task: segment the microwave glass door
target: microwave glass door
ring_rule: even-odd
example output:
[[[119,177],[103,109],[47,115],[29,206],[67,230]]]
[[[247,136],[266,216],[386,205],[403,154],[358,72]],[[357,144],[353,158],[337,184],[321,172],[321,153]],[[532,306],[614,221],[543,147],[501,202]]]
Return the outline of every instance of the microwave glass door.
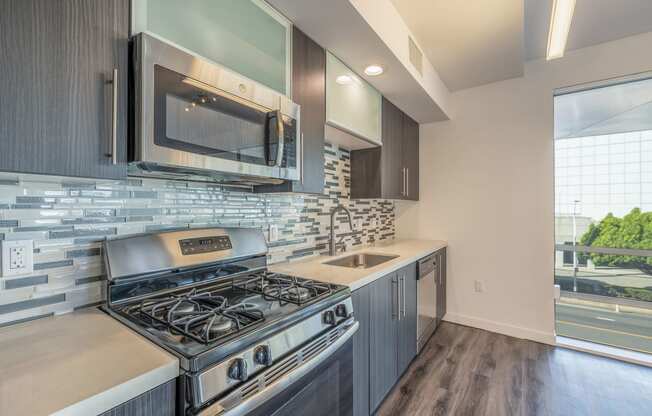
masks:
[[[155,79],[154,143],[159,146],[205,156],[265,166],[276,166],[286,168],[296,168],[296,131],[295,120],[282,114],[278,111],[268,109],[160,66],[154,65]]]

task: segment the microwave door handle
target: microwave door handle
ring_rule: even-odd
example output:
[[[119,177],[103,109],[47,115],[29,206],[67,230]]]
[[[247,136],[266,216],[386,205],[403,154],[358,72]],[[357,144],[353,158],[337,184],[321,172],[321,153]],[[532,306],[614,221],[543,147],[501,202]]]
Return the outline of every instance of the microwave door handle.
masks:
[[[281,168],[283,154],[284,150],[284,128],[281,111],[279,110],[275,110],[275,115],[277,123],[277,132],[278,142],[277,149],[276,166]]]

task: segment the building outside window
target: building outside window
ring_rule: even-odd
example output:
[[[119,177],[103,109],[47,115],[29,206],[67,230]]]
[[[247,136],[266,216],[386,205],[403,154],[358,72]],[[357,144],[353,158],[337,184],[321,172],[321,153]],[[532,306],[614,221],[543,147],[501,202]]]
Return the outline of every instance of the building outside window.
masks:
[[[556,326],[558,335],[652,353],[652,80],[648,75],[559,91],[555,98],[555,239],[556,243],[555,282],[561,289],[561,296],[556,305]]]

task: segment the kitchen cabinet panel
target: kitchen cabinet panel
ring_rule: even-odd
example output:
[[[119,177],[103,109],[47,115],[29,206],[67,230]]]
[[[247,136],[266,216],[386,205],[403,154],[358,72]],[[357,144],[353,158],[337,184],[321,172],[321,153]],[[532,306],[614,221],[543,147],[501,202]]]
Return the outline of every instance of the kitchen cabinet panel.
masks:
[[[353,373],[353,416],[367,416],[370,414],[369,407],[369,385],[370,381],[369,377],[370,373],[369,367],[370,337],[370,286],[366,286],[352,292],[352,299],[355,318],[359,324],[359,328],[353,339],[353,360],[354,364]]]
[[[381,183],[382,197],[390,199],[402,199],[405,187],[403,165],[403,116],[401,111],[389,101],[383,97],[383,124],[382,122],[384,142],[381,151]]]
[[[381,144],[381,116],[382,106],[381,101],[382,97],[379,92],[332,54],[327,52],[326,62],[326,119],[328,124],[375,144]]]
[[[117,179],[126,177],[126,147],[127,125],[129,0],[71,0],[60,2],[45,0],[3,0],[0,16],[0,121],[0,170],[5,171],[84,177]],[[114,119],[116,138],[116,164],[112,160]],[[114,68],[118,76],[114,80]]]
[[[446,278],[447,258],[446,247],[437,252],[437,321],[440,322],[446,314]]]
[[[419,200],[419,125],[387,99],[383,97],[382,104],[382,131],[383,143],[382,147],[371,149],[355,150],[351,152],[351,197],[355,199],[376,198],[411,200]]]
[[[417,319],[417,264],[413,263],[397,271],[386,275],[352,293],[355,317],[361,326],[354,338],[354,416],[367,416],[377,409],[416,355]]]
[[[400,287],[401,287],[400,294],[401,315],[398,324],[399,329],[398,334],[398,346],[397,373],[399,378],[416,355],[417,337],[417,271],[416,262],[397,271]]]
[[[325,94],[326,64],[325,50],[297,28],[293,28],[293,56],[292,97],[293,101],[301,106],[300,115],[300,125],[301,179],[297,181],[288,181],[278,186],[263,186],[257,187],[256,192],[289,192],[323,194],[324,188],[324,145],[326,114],[326,98]]]
[[[147,31],[189,50],[207,59],[218,63],[279,92],[290,95],[290,50],[292,31],[292,23],[264,1],[210,0],[138,0],[133,2],[134,23],[133,34]]]
[[[176,381],[172,380],[145,393],[104,413],[99,416],[174,416],[176,409]]]
[[[419,126],[417,122],[405,114],[403,114],[403,128],[402,151],[401,155],[403,160],[402,164],[405,169],[406,179],[405,194],[404,192],[403,199],[419,201]]]
[[[397,380],[398,376],[397,369],[397,346],[398,327],[397,320],[398,310],[397,297],[398,279],[396,273],[392,273],[373,282],[370,288],[370,298],[373,300],[370,305],[370,365],[370,408],[371,412],[375,411]]]

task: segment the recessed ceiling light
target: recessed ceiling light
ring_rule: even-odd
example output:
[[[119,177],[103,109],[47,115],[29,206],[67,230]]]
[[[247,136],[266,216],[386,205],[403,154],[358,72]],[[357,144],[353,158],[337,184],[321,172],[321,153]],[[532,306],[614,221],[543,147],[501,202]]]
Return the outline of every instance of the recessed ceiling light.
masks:
[[[384,71],[384,70],[381,66],[377,65],[370,65],[365,69],[365,73],[370,76],[376,76],[381,75]]]
[[[347,85],[352,83],[352,79],[350,76],[346,75],[341,75],[336,78],[336,82],[341,85]]]
[[[554,0],[553,2],[550,25],[548,39],[547,52],[546,59],[550,60],[563,57],[574,11],[576,0]]]

